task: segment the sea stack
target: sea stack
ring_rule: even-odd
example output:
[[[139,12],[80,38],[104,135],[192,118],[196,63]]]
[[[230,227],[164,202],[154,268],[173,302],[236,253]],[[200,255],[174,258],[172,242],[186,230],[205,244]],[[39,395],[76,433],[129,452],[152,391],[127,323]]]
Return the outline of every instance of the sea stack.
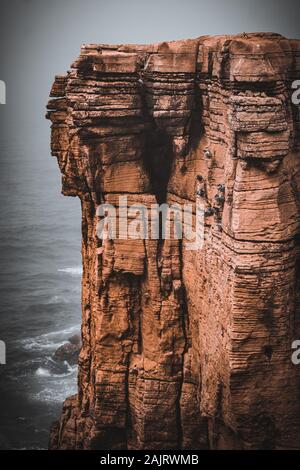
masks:
[[[50,449],[300,449],[300,367],[292,363],[292,342],[300,338],[300,131],[299,107],[292,102],[292,84],[300,75],[300,43],[269,32],[233,36],[200,37],[196,39],[143,45],[120,44],[116,45],[94,44],[82,46],[80,55],[66,75],[56,77],[48,106],[48,117],[52,122],[51,148],[61,170],[63,195],[80,197],[82,208],[82,347],[79,358],[78,394],[65,400],[60,418],[51,429]],[[196,250],[187,249],[187,239],[120,238],[100,240],[97,234],[97,206],[105,202],[115,207],[119,218],[119,196],[127,196],[128,204],[195,204],[199,200],[204,207],[204,244]]]

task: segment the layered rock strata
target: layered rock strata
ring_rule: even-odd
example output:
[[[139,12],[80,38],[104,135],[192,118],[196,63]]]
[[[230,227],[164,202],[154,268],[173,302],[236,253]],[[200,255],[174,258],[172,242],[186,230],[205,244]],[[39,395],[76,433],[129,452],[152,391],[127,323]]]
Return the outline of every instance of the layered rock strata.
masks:
[[[269,33],[211,37],[141,46],[137,45],[85,45],[67,75],[56,77],[48,106],[48,116],[52,123],[52,154],[57,157],[62,176],[63,195],[80,197],[82,208],[82,347],[79,359],[78,394],[65,401],[60,419],[51,430],[50,449],[300,449],[300,368],[291,363],[291,343],[300,337],[299,259],[300,157],[299,108],[291,103],[292,82],[300,76],[300,42]],[[187,249],[187,239],[100,239],[97,235],[97,207],[104,202],[116,206],[119,220],[122,216],[119,196],[126,196],[128,205],[142,204],[149,208],[156,203],[199,204],[204,207],[205,237],[203,245],[195,250]]]

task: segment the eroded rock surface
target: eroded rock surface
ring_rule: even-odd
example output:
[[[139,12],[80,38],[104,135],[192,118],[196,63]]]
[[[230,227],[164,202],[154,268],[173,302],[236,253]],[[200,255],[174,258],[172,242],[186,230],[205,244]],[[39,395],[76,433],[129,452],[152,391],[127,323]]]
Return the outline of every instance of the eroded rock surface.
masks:
[[[52,428],[50,449],[223,449],[300,448],[300,368],[291,363],[291,343],[300,336],[299,287],[299,249],[300,159],[299,108],[291,103],[292,81],[300,76],[300,41],[287,39],[275,34],[244,34],[239,36],[209,37],[144,46],[132,45],[85,45],[68,75],[56,77],[48,106],[52,127],[52,154],[57,157],[62,176],[63,194],[80,197],[82,205],[82,244],[83,266],[82,295],[82,348],[79,359],[78,395],[66,399],[60,419]],[[126,195],[130,204],[174,203],[201,202],[205,207],[205,241],[202,249],[186,250],[186,240],[127,239],[99,240],[96,233],[96,207],[104,202],[118,205],[119,195]]]

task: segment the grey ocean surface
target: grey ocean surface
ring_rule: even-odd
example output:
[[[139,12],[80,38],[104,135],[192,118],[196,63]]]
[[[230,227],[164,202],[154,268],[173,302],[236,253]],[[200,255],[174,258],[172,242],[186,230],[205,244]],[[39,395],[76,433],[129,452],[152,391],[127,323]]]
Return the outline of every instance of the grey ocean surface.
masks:
[[[77,368],[66,363],[58,364],[53,361],[52,356],[57,347],[65,342],[72,333],[79,330],[81,317],[80,309],[81,271],[80,236],[80,205],[77,199],[63,197],[60,193],[60,177],[55,158],[50,157],[48,138],[42,139],[42,145],[31,145],[38,137],[29,131],[26,139],[19,137],[0,141],[0,189],[1,211],[0,238],[0,339],[7,343],[7,364],[0,366],[0,449],[36,449],[47,448],[50,424],[58,417],[63,399],[76,392],[77,380]]]

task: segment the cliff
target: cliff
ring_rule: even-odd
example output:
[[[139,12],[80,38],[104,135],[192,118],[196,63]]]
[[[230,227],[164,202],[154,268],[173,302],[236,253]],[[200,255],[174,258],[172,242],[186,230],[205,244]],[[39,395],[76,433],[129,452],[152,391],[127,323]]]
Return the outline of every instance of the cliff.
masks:
[[[68,73],[55,78],[48,107],[48,117],[52,122],[52,154],[57,157],[62,176],[63,195],[80,197],[82,206],[82,348],[79,358],[78,394],[65,401],[60,419],[51,430],[50,449],[271,449],[300,448],[300,369],[291,362],[291,343],[300,337],[299,259],[300,159],[299,107],[292,104],[292,82],[300,75],[300,42],[269,33],[229,36],[209,37],[148,45],[85,45]],[[204,206],[204,243],[195,250],[187,249],[187,239],[158,237],[101,239],[97,231],[99,220],[97,207],[105,202],[117,208],[117,219],[121,220],[120,196],[126,196],[128,205],[141,204],[149,208],[156,203]]]

